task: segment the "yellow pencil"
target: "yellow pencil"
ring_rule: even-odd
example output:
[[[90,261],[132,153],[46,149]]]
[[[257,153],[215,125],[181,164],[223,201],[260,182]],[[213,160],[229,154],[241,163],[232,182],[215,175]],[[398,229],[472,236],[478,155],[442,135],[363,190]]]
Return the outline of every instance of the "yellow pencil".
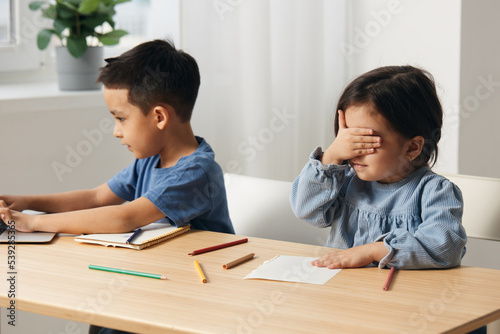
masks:
[[[194,263],[195,267],[198,272],[203,283],[206,283],[207,281],[203,272],[198,262],[198,261],[195,260]]]

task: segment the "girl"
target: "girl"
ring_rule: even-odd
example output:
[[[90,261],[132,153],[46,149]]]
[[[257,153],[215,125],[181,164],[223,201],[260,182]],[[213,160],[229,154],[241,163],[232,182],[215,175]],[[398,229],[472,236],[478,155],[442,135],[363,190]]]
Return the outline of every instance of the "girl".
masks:
[[[318,227],[332,227],[326,246],[345,250],[333,252],[313,261],[313,265],[331,268],[343,268],[362,267],[375,262],[380,268],[395,267],[402,269],[443,268],[458,266],[465,252],[466,234],[461,224],[463,200],[460,190],[447,179],[432,172],[430,167],[437,159],[443,114],[432,76],[427,72],[411,66],[390,66],[376,69],[360,76],[347,86],[339,100],[335,120],[336,138],[326,151],[316,148],[311,155],[309,161],[293,184],[290,197],[292,208],[296,216]]]

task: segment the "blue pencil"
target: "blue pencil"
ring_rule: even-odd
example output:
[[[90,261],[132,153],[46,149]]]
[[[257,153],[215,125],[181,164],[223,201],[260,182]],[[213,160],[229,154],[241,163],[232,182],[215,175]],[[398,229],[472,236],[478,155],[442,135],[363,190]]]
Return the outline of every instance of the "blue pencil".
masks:
[[[126,244],[129,244],[141,233],[142,229],[140,228],[138,229],[127,239]]]

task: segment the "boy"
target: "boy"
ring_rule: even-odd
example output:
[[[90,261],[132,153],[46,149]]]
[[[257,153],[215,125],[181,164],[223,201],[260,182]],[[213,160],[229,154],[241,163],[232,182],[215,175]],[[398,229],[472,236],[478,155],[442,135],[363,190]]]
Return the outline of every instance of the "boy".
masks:
[[[190,124],[190,120],[200,84],[199,70],[196,62],[192,57],[165,41],[156,40],[141,44],[116,58],[107,59],[107,65],[101,69],[98,81],[104,83],[104,99],[115,120],[114,134],[134,155],[136,160],[106,183],[93,189],[46,195],[20,196],[0,196],[0,216],[5,220],[15,221],[15,228],[20,231],[40,231],[74,233],[123,233],[159,220],[180,226],[190,223],[193,228],[234,234],[228,211],[222,170],[215,161],[213,151],[205,140],[194,135]],[[48,215],[29,215],[19,212],[26,209],[52,213]]]

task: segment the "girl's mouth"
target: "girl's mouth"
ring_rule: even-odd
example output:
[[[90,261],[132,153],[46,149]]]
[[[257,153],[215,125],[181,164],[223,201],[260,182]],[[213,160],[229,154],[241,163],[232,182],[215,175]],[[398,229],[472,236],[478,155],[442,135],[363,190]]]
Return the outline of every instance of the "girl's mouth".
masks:
[[[357,169],[367,167],[367,165],[365,165],[354,162],[351,161],[350,163],[353,168]]]

